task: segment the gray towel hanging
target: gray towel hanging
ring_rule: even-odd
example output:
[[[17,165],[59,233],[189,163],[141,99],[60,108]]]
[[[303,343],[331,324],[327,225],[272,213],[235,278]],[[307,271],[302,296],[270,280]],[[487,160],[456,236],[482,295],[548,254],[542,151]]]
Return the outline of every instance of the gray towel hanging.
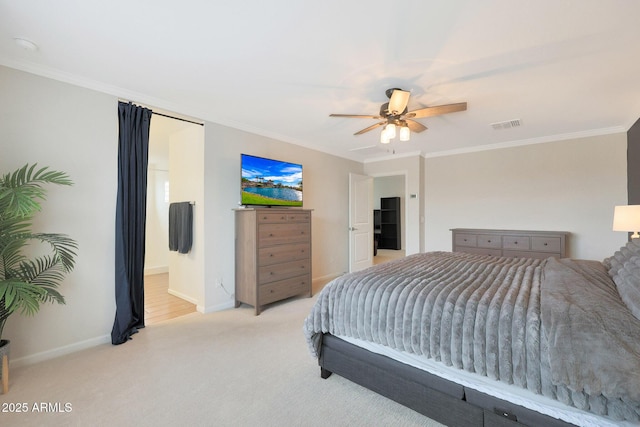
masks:
[[[190,251],[192,244],[193,215],[192,206],[189,202],[180,202],[176,203],[171,203],[169,207],[169,250],[185,254]]]

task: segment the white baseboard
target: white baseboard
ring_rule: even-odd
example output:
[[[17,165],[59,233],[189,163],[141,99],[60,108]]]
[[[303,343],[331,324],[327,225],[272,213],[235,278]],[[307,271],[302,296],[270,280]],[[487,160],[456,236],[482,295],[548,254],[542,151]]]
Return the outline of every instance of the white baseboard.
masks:
[[[232,308],[236,307],[235,306],[235,302],[234,300],[230,300],[230,301],[212,306],[210,307],[203,307],[199,305],[198,304],[196,308],[198,312],[205,314],[207,314]]]
[[[172,295],[182,299],[193,304],[197,305],[198,303],[197,299],[193,298],[189,296],[176,291],[169,288],[168,293]]]
[[[155,267],[149,267],[144,269],[144,275],[150,275],[168,273],[169,271],[169,267],[167,266],[157,266]]]
[[[82,350],[104,344],[111,343],[111,335],[104,335],[102,336],[93,338],[53,349],[15,359],[11,359],[11,367],[14,368],[33,364],[73,353]]]
[[[335,273],[319,277],[312,278],[312,283],[322,282],[327,283],[332,280],[345,274],[345,272],[341,272],[343,273]]]

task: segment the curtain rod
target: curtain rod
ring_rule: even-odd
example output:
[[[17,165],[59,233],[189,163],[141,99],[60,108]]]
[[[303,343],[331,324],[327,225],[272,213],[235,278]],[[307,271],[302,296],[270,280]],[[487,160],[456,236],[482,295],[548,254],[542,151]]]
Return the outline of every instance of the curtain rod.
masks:
[[[190,123],[202,126],[204,126],[204,123],[202,123],[186,119],[173,116],[161,113],[155,111],[150,107],[137,103],[135,103],[135,105],[139,105],[152,111],[152,114],[154,114],[173,119]],[[128,103],[130,103],[134,104],[133,101],[127,100],[120,98],[119,97],[119,102]]]
[[[202,126],[204,126],[204,123],[201,123],[194,121],[173,116],[168,115],[161,113],[156,112],[152,110],[152,114],[153,114],[169,118],[194,124]]]

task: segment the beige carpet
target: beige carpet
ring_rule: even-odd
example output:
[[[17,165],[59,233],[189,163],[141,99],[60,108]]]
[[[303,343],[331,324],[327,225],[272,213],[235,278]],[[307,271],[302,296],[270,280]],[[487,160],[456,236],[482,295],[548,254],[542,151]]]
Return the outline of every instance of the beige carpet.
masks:
[[[257,317],[253,315],[253,308],[246,306],[207,315],[196,313],[145,328],[129,342],[119,346],[103,345],[60,358],[11,370],[9,394],[0,396],[0,426],[312,426],[441,426],[432,420],[335,375],[326,380],[321,380],[316,360],[310,356],[302,331],[302,324],[315,298],[302,297],[269,306]],[[22,403],[26,403],[27,413],[4,413]],[[42,408],[41,403],[54,412],[36,412],[33,407]]]
[[[405,256],[405,252],[406,251],[402,250],[379,249],[374,257],[373,262],[375,265],[385,263]]]

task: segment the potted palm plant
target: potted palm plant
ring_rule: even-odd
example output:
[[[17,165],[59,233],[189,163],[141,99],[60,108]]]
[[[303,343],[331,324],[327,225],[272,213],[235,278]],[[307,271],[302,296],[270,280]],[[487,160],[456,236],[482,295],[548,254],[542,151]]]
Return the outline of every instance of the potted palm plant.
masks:
[[[45,184],[73,185],[67,173],[50,170],[46,167],[37,168],[35,164],[25,166],[11,173],[0,176],[0,356],[8,353],[9,340],[3,339],[3,331],[7,318],[17,311],[27,315],[33,315],[39,311],[40,304],[50,302],[65,303],[64,298],[57,290],[65,275],[73,269],[77,246],[76,242],[66,235],[61,234],[32,232],[32,221],[35,214],[41,210],[41,203],[46,197]],[[44,252],[37,250],[38,255],[33,255],[33,249],[27,250],[27,246],[35,242],[47,244],[50,250]]]

